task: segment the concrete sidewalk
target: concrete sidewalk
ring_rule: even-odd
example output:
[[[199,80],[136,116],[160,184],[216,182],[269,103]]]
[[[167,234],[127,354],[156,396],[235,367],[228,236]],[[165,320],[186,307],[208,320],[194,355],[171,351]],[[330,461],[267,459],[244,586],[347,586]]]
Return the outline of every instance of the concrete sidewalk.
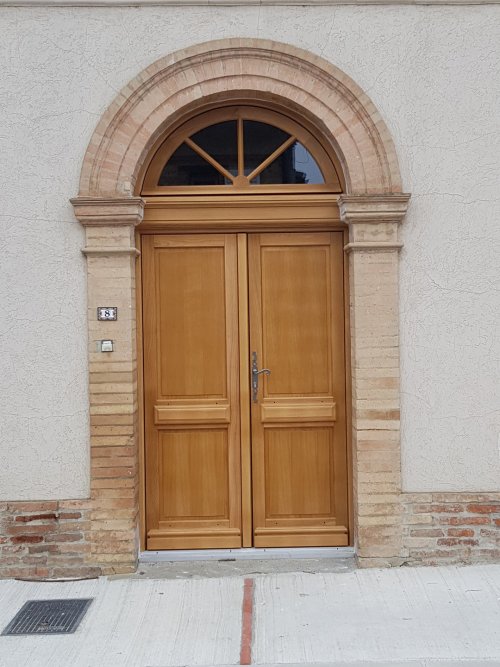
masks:
[[[238,665],[247,640],[253,665],[330,665],[356,667],[363,665],[447,666],[454,665],[500,665],[500,565],[462,567],[410,568],[334,572],[271,574],[241,577],[168,579],[109,578],[65,583],[36,583],[7,580],[0,581],[0,630],[4,628],[27,599],[95,597],[77,632],[71,635],[0,637],[0,667],[165,667],[187,665]],[[243,611],[245,580],[247,608]]]

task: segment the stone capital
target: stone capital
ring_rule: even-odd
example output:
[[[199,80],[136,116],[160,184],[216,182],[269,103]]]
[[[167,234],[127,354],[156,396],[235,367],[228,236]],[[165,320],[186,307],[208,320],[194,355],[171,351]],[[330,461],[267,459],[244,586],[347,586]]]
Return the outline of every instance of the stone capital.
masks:
[[[115,198],[89,197],[77,197],[70,200],[74,208],[74,212],[75,216],[82,225],[86,227],[91,226],[136,226],[142,221],[144,212],[144,200],[140,197]]]
[[[339,199],[340,219],[349,226],[349,242],[345,247],[346,252],[359,251],[374,251],[391,252],[398,251],[402,246],[398,234],[398,228],[403,219],[406,212],[410,194],[384,194],[380,195],[341,195]]]
[[[342,194],[339,198],[339,207],[341,220],[349,225],[359,223],[399,223],[404,219],[411,194],[354,195],[346,194]]]

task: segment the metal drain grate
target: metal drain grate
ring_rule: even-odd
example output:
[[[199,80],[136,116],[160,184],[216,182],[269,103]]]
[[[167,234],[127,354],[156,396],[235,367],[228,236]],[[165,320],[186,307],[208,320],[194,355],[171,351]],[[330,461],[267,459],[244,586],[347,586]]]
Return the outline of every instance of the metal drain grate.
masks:
[[[24,635],[57,634],[67,634],[74,633],[93,599],[54,599],[52,600],[27,601],[1,634],[4,635]]]

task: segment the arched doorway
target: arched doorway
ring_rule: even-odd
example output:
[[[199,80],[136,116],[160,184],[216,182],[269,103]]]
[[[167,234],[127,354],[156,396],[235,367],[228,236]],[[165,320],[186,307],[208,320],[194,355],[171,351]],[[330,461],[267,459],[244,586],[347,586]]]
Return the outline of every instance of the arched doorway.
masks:
[[[122,90],[103,116],[90,141],[82,166],[79,196],[72,200],[76,217],[85,226],[88,279],[89,392],[91,420],[92,496],[88,503],[91,519],[89,561],[107,572],[134,568],[138,549],[137,528],[146,526],[145,516],[139,522],[143,455],[142,436],[141,365],[138,361],[136,299],[142,292],[136,289],[137,225],[145,233],[167,222],[171,231],[186,232],[187,219],[198,233],[219,231],[221,222],[230,221],[226,234],[285,233],[322,230],[325,217],[331,222],[335,217],[349,236],[343,249],[348,259],[351,365],[346,395],[352,416],[352,498],[352,538],[359,560],[368,564],[400,563],[404,557],[402,543],[403,525],[400,481],[398,303],[398,228],[406,211],[409,195],[403,194],[395,150],[388,129],[367,95],[343,72],[321,58],[293,46],[262,40],[231,39],[195,46],[155,62]],[[207,213],[219,194],[170,197],[168,211],[158,195],[140,194],[150,160],[167,136],[173,136],[186,120],[226,105],[239,106],[243,103],[285,115],[325,149],[342,186],[342,193],[321,192],[321,184],[244,184],[219,185],[236,193],[219,206],[215,222]],[[117,305],[118,321],[98,321],[98,306]],[[280,187],[320,188],[303,194],[281,196]],[[322,168],[322,159],[301,135],[296,137]],[[114,339],[113,353],[96,349],[101,339]],[[271,188],[265,196],[255,196],[251,191],[255,188]],[[329,197],[337,198],[333,208]]]
[[[346,394],[346,279],[343,248],[347,240],[338,213],[338,197],[343,188],[341,168],[328,141],[286,113],[262,106],[241,103],[220,106],[179,121],[149,161],[140,193],[145,200],[144,220],[138,228],[141,249],[144,374],[146,548],[154,549],[323,546],[341,546],[349,544],[349,520]]]

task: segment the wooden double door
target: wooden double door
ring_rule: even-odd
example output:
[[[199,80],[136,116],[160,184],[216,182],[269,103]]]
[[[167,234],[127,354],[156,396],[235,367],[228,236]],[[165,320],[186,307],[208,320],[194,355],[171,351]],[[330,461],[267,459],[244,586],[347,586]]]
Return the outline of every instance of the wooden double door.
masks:
[[[142,244],[147,549],[324,546],[348,545],[348,494],[346,448],[343,247],[343,232],[145,235]]]

